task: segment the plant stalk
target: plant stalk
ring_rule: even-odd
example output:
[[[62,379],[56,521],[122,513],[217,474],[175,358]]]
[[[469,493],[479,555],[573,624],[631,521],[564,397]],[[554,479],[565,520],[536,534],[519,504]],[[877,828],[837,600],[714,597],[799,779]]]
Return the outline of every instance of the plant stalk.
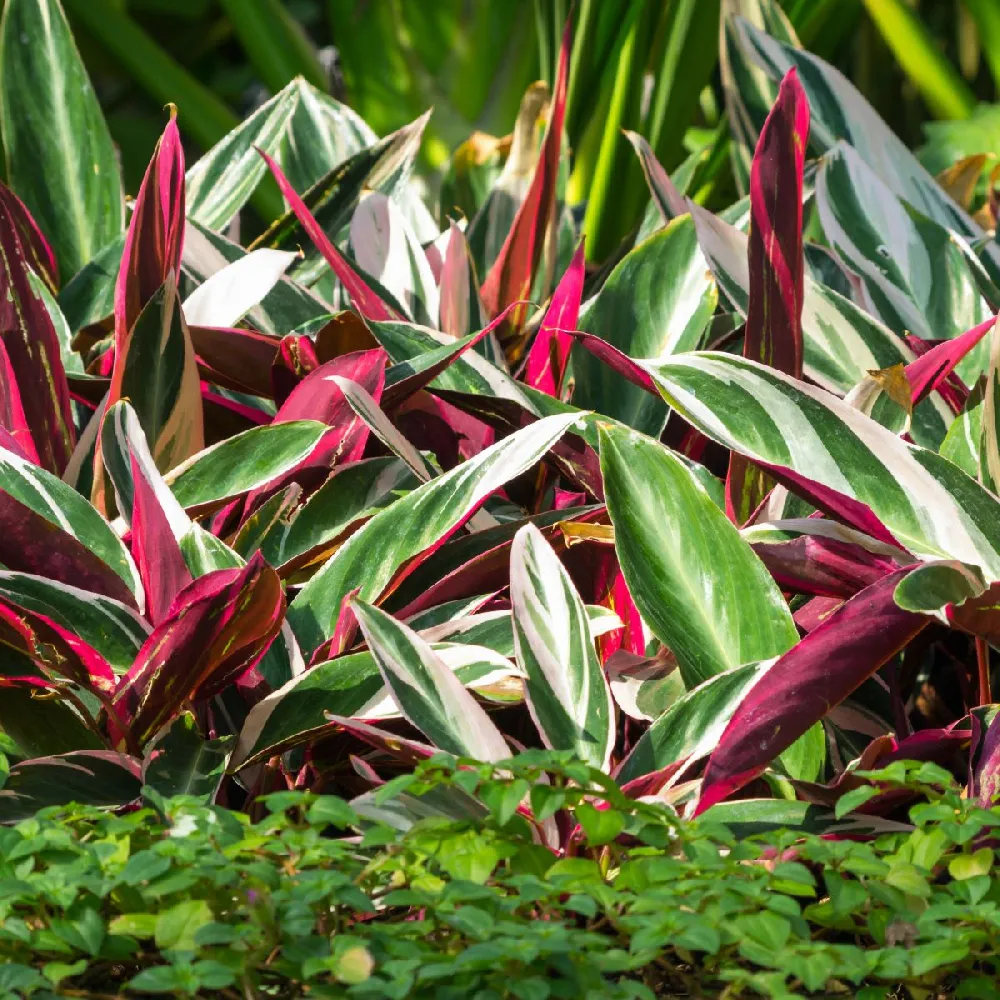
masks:
[[[979,691],[978,700],[980,705],[992,704],[991,684],[989,662],[989,647],[985,638],[975,637],[978,671]]]

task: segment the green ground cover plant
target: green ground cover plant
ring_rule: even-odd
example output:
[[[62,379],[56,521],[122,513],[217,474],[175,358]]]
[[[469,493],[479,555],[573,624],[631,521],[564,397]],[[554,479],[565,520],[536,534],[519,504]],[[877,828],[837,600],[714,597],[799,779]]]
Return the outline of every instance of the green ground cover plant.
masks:
[[[661,806],[630,800],[599,771],[557,756],[533,754],[495,768],[439,756],[352,806],[340,798],[293,790],[264,797],[259,820],[187,799],[163,800],[153,792],[143,809],[119,816],[87,807],[51,808],[0,832],[5,859],[0,862],[0,990],[20,996],[300,996],[365,998],[742,996],[793,997],[849,995],[871,1000],[888,996],[996,997],[1000,887],[991,873],[1000,810],[980,808],[962,796],[951,775],[934,765],[894,766],[871,776],[890,792],[917,792],[924,802],[871,840],[770,831],[736,808],[687,824]],[[561,859],[542,846],[521,804],[529,790],[537,812],[573,831],[569,848]],[[459,795],[481,810],[462,821],[438,809],[442,796]]]
[[[152,846],[178,795],[229,829],[262,819],[276,795],[336,796],[408,837],[431,813],[456,836],[530,838],[539,878],[580,857],[581,833],[613,830],[593,861],[606,881],[619,851],[635,851],[640,818],[683,830],[767,829],[809,847],[816,902],[757,923],[802,939],[803,966],[773,968],[764,954],[799,951],[735,933],[660,961],[638,925],[575,909],[549,886],[553,918],[594,945],[594,989],[822,991],[905,984],[911,995],[991,979],[992,843],[986,829],[1000,781],[1000,718],[993,647],[1000,642],[1000,265],[989,160],[965,156],[934,177],[839,70],[802,46],[791,17],[767,0],[727,4],[718,43],[728,122],[723,156],[661,161],[661,138],[632,131],[597,164],[613,180],[622,149],[646,186],[624,240],[587,223],[609,217],[600,192],[574,209],[570,189],[580,153],[570,141],[589,6],[561,24],[549,81],[529,84],[504,142],[474,135],[455,155],[434,205],[418,177],[430,110],[384,137],[305,74],[295,77],[189,165],[172,105],[138,190],[127,200],[114,143],[59,0],[6,0],[0,28],[0,124],[8,178],[0,194],[0,824],[97,824],[123,823]],[[476,777],[519,752],[545,749],[582,761],[614,809],[606,813],[529,769],[503,795]],[[860,930],[845,915],[865,900],[830,875],[840,849],[874,859],[865,889],[880,915]],[[331,838],[351,885],[383,846],[366,829],[357,859]],[[426,907],[415,897],[397,920],[352,921],[407,940]],[[692,197],[722,170],[736,199],[714,212]],[[243,236],[248,205],[276,201],[276,219],[258,235]],[[175,992],[200,989],[187,957],[182,972],[150,972]],[[26,925],[25,989],[47,989]],[[434,771],[442,752],[488,769]],[[243,990],[212,963],[207,990]],[[657,948],[673,949],[683,928],[656,925]],[[172,946],[153,926],[152,969]],[[329,979],[343,956],[329,952],[314,972]],[[421,947],[461,950],[445,930]],[[413,793],[412,781],[436,781],[431,801]],[[196,882],[181,876],[172,905]],[[290,990],[306,973],[280,971]]]

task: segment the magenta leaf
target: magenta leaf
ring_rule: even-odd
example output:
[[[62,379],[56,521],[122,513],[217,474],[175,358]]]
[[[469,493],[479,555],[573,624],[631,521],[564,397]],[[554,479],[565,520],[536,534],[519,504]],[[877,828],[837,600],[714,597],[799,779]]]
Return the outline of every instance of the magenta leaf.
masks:
[[[138,746],[145,744],[176,712],[184,702],[206,699],[236,680],[260,660],[279,631],[284,613],[284,597],[278,576],[258,552],[243,568],[216,571],[198,578],[178,595],[168,614],[146,641],[116,695],[115,703],[130,720],[130,730]]]
[[[747,695],[734,714],[706,767],[698,809],[699,813],[732,794],[763,772],[765,767],[900,650],[931,621],[928,617],[899,609],[893,596],[897,585],[911,570],[902,569],[869,586],[835,611],[787,653],[777,659]]]
[[[575,330],[579,314],[585,276],[584,246],[582,239],[569,266],[559,283],[529,353],[523,380],[530,386],[557,398],[561,395],[563,379],[572,341],[569,331]]]

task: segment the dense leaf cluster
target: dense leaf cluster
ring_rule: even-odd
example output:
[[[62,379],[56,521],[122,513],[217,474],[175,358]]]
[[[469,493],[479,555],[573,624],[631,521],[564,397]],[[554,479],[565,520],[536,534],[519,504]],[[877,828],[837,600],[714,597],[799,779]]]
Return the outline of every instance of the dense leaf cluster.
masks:
[[[16,822],[70,801],[130,811],[145,797],[184,794],[255,815],[274,791],[337,793],[359,810],[378,788],[439,752],[492,764],[541,746],[576,756],[632,800],[650,799],[718,823],[728,809],[812,832],[877,837],[904,820],[912,799],[865,776],[910,760],[946,769],[978,808],[990,809],[1000,787],[1000,705],[994,700],[992,646],[1000,643],[1000,254],[979,189],[933,178],[851,84],[807,49],[774,0],[746,0],[728,11],[721,41],[739,201],[715,215],[697,202],[698,156],[668,174],[650,140],[629,136],[650,192],[643,224],[594,268],[569,201],[572,23],[567,21],[551,81],[527,88],[510,142],[467,164],[480,180],[436,220],[413,177],[430,112],[381,139],[358,115],[303,78],[288,83],[189,167],[173,107],[137,193],[127,206],[114,148],[58,0],[8,0],[0,27],[0,73],[33,82],[20,103],[0,99],[9,184],[0,191],[0,636],[1,822]],[[519,795],[541,851],[571,863],[578,839],[549,786],[539,783]],[[258,239],[239,244],[241,213],[260,189],[279,190],[284,211]],[[440,805],[449,820],[481,817],[491,804],[475,788]],[[404,795],[392,807],[399,824],[421,819],[426,804]],[[67,127],[40,134],[36,121],[55,117]]]
[[[600,772],[566,759],[526,755],[495,770],[481,765],[457,770],[454,759],[440,756],[380,790],[358,811],[339,798],[299,792],[275,793],[262,800],[260,819],[184,799],[164,800],[150,791],[147,807],[117,816],[88,807],[49,809],[0,832],[0,991],[6,996],[262,995],[370,998],[439,997],[499,998],[705,996],[807,997],[846,991],[869,1000],[908,985],[914,997],[949,988],[962,997],[996,997],[1000,886],[990,872],[1000,810],[983,810],[964,801],[948,775],[930,765],[876,775],[889,789],[918,791],[931,801],[912,808],[910,821],[870,842],[767,831],[732,813],[726,822],[685,823],[661,806],[628,801]],[[529,793],[535,815],[571,829],[570,847],[561,859],[540,845],[521,806]],[[441,801],[472,796],[489,805],[481,817],[460,822],[440,814]],[[421,804],[424,819],[400,822],[406,799]]]

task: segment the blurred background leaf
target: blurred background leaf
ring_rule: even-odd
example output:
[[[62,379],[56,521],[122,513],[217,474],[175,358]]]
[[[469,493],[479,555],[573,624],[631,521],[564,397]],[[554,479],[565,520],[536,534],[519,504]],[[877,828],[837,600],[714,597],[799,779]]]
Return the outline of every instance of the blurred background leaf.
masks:
[[[472,162],[495,178],[510,146],[494,141],[510,135],[524,91],[536,78],[552,82],[562,22],[570,11],[575,24],[565,133],[573,155],[566,197],[584,231],[590,261],[604,261],[639,224],[649,200],[641,171],[621,129],[643,134],[667,171],[679,170],[679,188],[717,209],[738,194],[731,175],[729,130],[718,57],[720,0],[445,0],[63,0],[119,150],[127,194],[134,194],[163,121],[163,104],[174,102],[191,161],[297,75],[349,105],[383,136],[435,108],[421,151],[421,172],[433,204],[445,173],[466,192],[450,200],[467,211],[476,206],[463,185],[484,186],[464,169]],[[803,45],[840,68],[935,174],[972,155],[986,154],[982,185],[1000,152],[1000,111],[995,104],[1000,73],[1000,0],[724,0],[750,20],[783,14]],[[461,169],[451,155],[477,131],[495,138],[466,150]],[[274,197],[254,201],[260,224],[272,221]]]

